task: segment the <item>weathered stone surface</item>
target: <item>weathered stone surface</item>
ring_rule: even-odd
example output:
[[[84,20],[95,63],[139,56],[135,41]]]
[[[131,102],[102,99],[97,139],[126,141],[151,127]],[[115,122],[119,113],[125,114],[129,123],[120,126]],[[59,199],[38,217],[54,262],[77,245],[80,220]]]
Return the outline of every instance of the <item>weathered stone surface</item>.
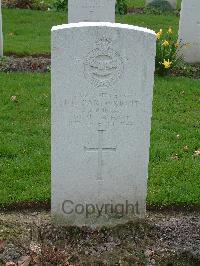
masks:
[[[68,3],[68,23],[85,22],[115,22],[115,0],[69,0]]]
[[[184,46],[183,46],[180,52],[183,56],[184,60],[189,63],[193,63],[200,62],[200,1],[198,0],[194,0],[190,1],[186,0],[183,0],[182,3],[179,31],[179,42],[181,42],[181,44],[189,44]]]
[[[92,225],[113,224],[129,220],[136,216],[144,217],[145,212],[150,136],[152,100],[155,48],[156,39],[153,31],[146,29],[127,25],[107,23],[79,23],[53,27],[52,32],[52,215],[57,222],[80,225],[88,224]]]

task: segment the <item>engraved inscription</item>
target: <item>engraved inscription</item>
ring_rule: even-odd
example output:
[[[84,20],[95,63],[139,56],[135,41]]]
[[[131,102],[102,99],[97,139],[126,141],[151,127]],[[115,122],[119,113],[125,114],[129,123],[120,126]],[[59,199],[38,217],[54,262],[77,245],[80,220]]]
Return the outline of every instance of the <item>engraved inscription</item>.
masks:
[[[96,48],[89,53],[86,58],[84,64],[84,70],[86,78],[88,79],[90,83],[96,87],[109,86],[113,84],[118,80],[120,79],[124,69],[124,66],[123,61],[119,54],[111,48],[111,41],[108,39],[101,39],[96,42]]]
[[[126,126],[133,126],[137,117],[138,107],[139,100],[135,99],[134,95],[121,93],[122,94],[114,94],[106,92],[95,92],[91,95],[92,94],[82,92],[80,95],[76,95],[72,98],[68,98],[64,100],[64,104],[66,108],[66,111],[69,117],[68,120],[69,126],[71,127],[84,125],[88,127],[94,127],[98,128],[101,124],[101,128],[105,129],[111,127]]]
[[[90,9],[105,8],[106,8],[105,5],[105,1],[95,0],[86,0],[88,1],[83,1],[85,2],[81,3],[81,8]],[[114,0],[107,0],[107,2],[111,2]],[[76,7],[79,7],[78,4],[80,5],[80,3],[78,2]]]
[[[97,176],[97,180],[100,181],[102,180],[102,174],[103,158],[103,152],[116,152],[117,147],[103,147],[103,133],[106,131],[104,130],[98,130],[98,147],[90,148],[84,147],[84,150],[88,152],[98,152],[98,163]]]

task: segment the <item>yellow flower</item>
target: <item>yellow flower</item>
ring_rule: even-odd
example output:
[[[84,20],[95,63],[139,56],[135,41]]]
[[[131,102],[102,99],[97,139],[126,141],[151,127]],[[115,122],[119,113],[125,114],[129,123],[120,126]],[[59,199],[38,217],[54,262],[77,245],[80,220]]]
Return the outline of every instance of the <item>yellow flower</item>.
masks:
[[[157,40],[159,40],[161,36],[163,31],[162,30],[161,28],[160,31],[156,33]]]
[[[162,45],[165,46],[169,46],[169,42],[166,40],[165,40]]]
[[[157,35],[156,36],[157,40],[159,40],[161,36],[161,33],[159,32],[155,34]]]
[[[168,60],[170,59],[166,60],[164,58],[164,62],[162,63],[166,69],[170,68],[172,64],[173,63]]]
[[[172,27],[169,27],[167,34],[168,32],[168,34],[172,34],[173,32]]]

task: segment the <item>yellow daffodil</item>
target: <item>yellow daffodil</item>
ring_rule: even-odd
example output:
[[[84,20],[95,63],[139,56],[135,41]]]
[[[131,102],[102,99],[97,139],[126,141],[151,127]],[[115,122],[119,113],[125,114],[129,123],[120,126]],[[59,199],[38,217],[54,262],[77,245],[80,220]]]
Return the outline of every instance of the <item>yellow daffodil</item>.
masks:
[[[168,32],[168,34],[172,34],[173,32],[172,27],[169,27],[167,34]]]
[[[165,46],[169,46],[169,42],[166,40],[165,40],[162,45]]]
[[[156,33],[156,37],[158,41],[159,40],[161,36],[163,31],[162,30],[161,28],[160,31]]]
[[[159,32],[155,34],[157,35],[156,36],[157,40],[159,40],[161,36],[160,32]]]
[[[172,64],[173,63],[168,60],[170,59],[166,60],[164,58],[164,62],[162,63],[166,69],[170,68]]]

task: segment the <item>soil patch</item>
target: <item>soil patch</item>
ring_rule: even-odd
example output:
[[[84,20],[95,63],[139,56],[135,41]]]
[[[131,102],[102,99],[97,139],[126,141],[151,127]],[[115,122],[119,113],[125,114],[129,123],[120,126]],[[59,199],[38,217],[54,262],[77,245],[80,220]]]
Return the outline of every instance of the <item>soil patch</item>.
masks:
[[[181,76],[179,77],[183,76],[188,77],[195,79],[200,79],[200,64],[187,64],[184,66],[180,67],[173,70],[171,74],[173,76]]]
[[[0,213],[0,264],[4,265],[9,261],[18,265],[178,265],[185,266],[200,265],[200,212],[185,213],[169,212],[149,212],[146,219],[128,223],[124,225],[119,225],[112,228],[105,228],[97,229],[85,227],[71,227],[67,226],[63,227],[55,226],[51,224],[50,213],[46,211],[31,212],[29,211],[20,212]],[[19,264],[24,260],[27,264]]]
[[[13,55],[12,56],[6,57],[3,58],[0,62],[0,71],[5,72],[38,72],[40,73],[49,72],[51,67],[51,61],[50,56],[35,56],[17,57]]]
[[[139,8],[132,7],[128,7],[127,12],[129,14],[144,14],[145,12],[145,8],[143,7],[137,7]]]

